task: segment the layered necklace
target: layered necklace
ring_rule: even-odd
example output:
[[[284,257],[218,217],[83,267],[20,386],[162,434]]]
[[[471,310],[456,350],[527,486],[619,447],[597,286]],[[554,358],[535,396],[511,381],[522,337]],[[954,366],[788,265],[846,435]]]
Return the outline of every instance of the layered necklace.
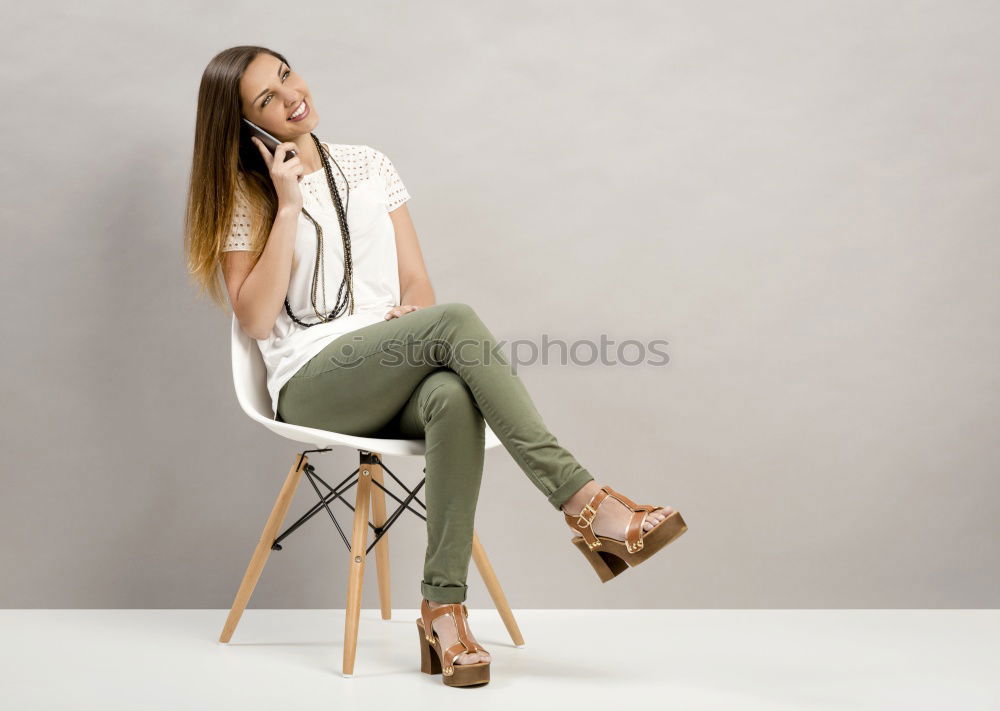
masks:
[[[332,155],[328,156],[329,151],[321,143],[314,133],[310,133],[320,155],[332,201],[336,209],[341,231],[344,256],[344,275],[338,293],[336,305],[329,314],[323,314],[317,305],[317,290],[321,287],[323,295],[323,307],[327,305],[325,286],[325,267],[323,237],[323,229],[303,206],[302,212],[314,225],[317,236],[317,252],[312,281],[311,298],[311,305],[319,321],[308,323],[301,321],[292,312],[287,296],[284,303],[286,312],[293,322],[305,328],[336,319],[349,307],[349,313],[354,315],[353,264],[350,245],[350,235],[346,217],[346,206],[342,204],[329,161],[333,160],[344,180],[346,191],[346,201],[349,206],[350,190],[346,176]]]

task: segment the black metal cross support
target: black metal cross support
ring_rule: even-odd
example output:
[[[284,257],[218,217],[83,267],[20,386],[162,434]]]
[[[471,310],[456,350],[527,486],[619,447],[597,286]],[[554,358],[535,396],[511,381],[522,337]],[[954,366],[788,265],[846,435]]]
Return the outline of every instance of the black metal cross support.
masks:
[[[353,512],[356,508],[342,496],[358,482],[359,467],[334,487],[330,486],[324,479],[317,474],[314,466],[308,462],[303,468],[307,478],[314,489],[319,499],[306,513],[276,538],[272,544],[272,550],[282,550],[281,541],[318,513],[322,508],[326,510],[350,553],[351,544],[340,525],[329,505],[332,500],[339,500]],[[363,452],[371,457],[372,462],[380,465],[397,483],[408,494],[405,499],[401,499],[373,478],[371,483],[377,486],[400,504],[381,526],[375,526],[368,520],[368,526],[375,532],[375,537],[366,551],[366,556],[395,522],[404,510],[408,510],[426,522],[426,517],[410,506],[411,501],[415,501],[426,511],[427,507],[416,494],[426,482],[426,468],[423,469],[425,476],[412,491],[388,468],[376,453]],[[329,448],[316,450],[307,450],[301,454],[333,451]],[[324,494],[317,485],[317,480],[328,490]]]

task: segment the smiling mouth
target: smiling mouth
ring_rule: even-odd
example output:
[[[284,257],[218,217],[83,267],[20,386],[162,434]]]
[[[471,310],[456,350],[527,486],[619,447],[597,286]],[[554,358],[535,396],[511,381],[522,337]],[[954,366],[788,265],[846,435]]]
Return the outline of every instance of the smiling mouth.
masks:
[[[293,122],[301,120],[310,113],[310,108],[304,98],[301,103],[287,120]]]

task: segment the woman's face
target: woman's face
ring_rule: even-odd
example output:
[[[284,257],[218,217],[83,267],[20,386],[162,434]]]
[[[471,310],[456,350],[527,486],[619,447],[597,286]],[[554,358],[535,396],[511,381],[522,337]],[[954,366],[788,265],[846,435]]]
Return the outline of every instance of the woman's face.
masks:
[[[311,133],[318,124],[319,117],[313,105],[312,97],[304,80],[279,59],[270,54],[261,52],[248,66],[240,82],[240,91],[243,116],[283,141],[290,141],[301,135]]]

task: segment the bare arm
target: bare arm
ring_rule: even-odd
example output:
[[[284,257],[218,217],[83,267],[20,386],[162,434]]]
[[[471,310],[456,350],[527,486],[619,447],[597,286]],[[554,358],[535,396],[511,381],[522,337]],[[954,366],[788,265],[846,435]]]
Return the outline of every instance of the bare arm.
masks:
[[[265,339],[270,333],[283,306],[290,279],[293,253],[300,207],[281,207],[278,211],[265,247],[256,265],[252,265],[252,253],[247,251],[228,251],[222,253],[222,269],[233,311],[245,333],[254,339]]]
[[[252,267],[250,253],[245,251],[223,252],[222,267],[233,310],[244,332],[255,339],[263,340],[270,334],[285,299],[289,285],[298,218],[302,210],[302,198],[298,183],[304,171],[298,154],[285,162],[285,153],[296,145],[291,142],[283,142],[277,145],[274,156],[255,136],[253,140],[266,163],[278,196],[278,209],[265,246],[256,265]]]
[[[389,213],[394,227],[400,286],[400,305],[433,306],[437,300],[424,262],[415,228],[405,203]]]

